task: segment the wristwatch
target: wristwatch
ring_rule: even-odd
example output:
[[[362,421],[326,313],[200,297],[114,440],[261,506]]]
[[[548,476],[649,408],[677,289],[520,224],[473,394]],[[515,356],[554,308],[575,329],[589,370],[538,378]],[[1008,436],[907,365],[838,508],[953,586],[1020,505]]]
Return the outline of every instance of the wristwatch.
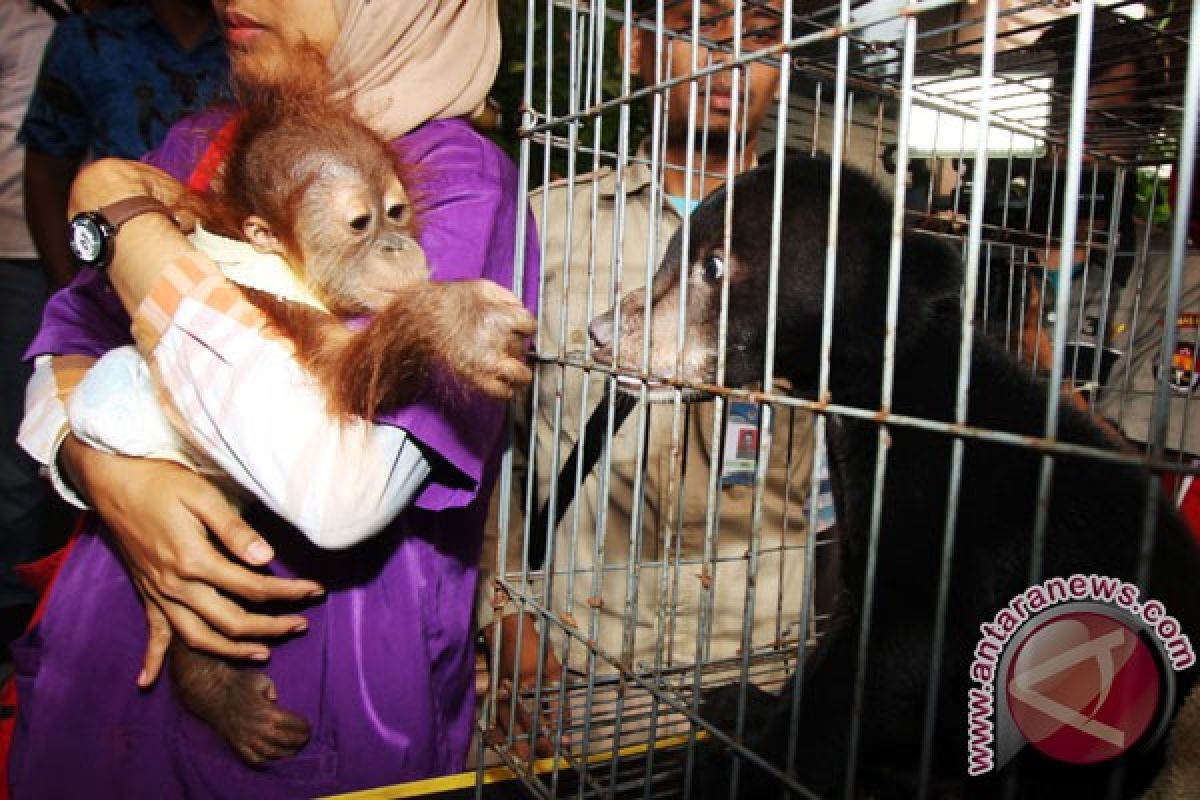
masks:
[[[135,217],[148,212],[157,212],[172,216],[170,210],[160,201],[150,196],[138,195],[126,198],[94,211],[81,212],[71,220],[69,228],[69,246],[75,257],[83,266],[95,269],[104,269],[111,263],[115,248],[115,237],[122,225]]]

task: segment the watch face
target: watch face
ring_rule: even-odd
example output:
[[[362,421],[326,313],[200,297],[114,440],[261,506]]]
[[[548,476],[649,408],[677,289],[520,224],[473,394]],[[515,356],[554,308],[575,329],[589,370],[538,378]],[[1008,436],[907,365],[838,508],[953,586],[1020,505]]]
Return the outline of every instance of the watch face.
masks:
[[[79,214],[73,220],[70,227],[70,247],[75,256],[86,265],[99,265],[104,248],[105,241],[99,224],[90,214]]]

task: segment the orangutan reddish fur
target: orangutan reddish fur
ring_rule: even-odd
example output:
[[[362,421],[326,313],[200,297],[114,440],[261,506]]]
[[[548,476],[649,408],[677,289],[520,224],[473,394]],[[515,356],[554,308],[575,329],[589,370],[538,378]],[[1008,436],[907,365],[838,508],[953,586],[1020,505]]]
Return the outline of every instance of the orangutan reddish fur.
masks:
[[[396,268],[408,283],[384,302],[368,297],[360,282],[369,258],[397,258],[395,246],[407,245],[419,253],[415,235],[413,172],[398,161],[391,147],[356,117],[350,100],[334,98],[320,57],[309,54],[289,66],[287,77],[250,78],[239,83],[239,97],[245,112],[218,184],[210,193],[189,196],[184,205],[211,231],[232,238],[242,238],[247,218],[263,218],[279,242],[279,251],[329,309],[332,315],[258,291],[246,290],[245,294],[295,346],[296,357],[327,391],[332,412],[371,419],[377,411],[410,402],[425,385],[435,366],[442,366],[467,386],[499,398],[509,398],[513,386],[528,383],[529,375],[512,343],[519,335],[532,333],[532,320],[513,296],[487,281],[432,282],[408,260]],[[356,177],[363,198],[379,199],[390,185],[403,193],[404,203],[377,210],[367,242],[350,236],[337,198],[328,192],[345,184],[344,175],[329,179],[331,165]],[[355,333],[346,327],[343,319],[375,312],[372,320]]]
[[[405,172],[386,143],[357,119],[349,101],[331,99],[327,74],[319,59],[309,54],[289,64],[287,79],[249,80],[238,87],[245,113],[219,182],[212,192],[187,197],[182,206],[214,233],[244,239],[249,219],[263,222],[252,230],[287,262],[332,313],[247,288],[244,293],[294,345],[296,357],[326,391],[332,412],[370,419],[380,410],[407,403],[428,384],[454,385],[428,379],[442,366],[465,384],[496,397],[505,397],[531,377],[521,360],[522,337],[532,333],[532,319],[513,296],[489,281],[430,282],[414,237]],[[309,722],[278,705],[274,682],[263,672],[243,670],[176,640],[169,651],[169,672],[182,704],[215,729],[248,764],[295,754],[309,738]],[[402,285],[381,300],[362,279],[374,263],[401,271]],[[374,313],[373,318],[354,332],[344,318]],[[333,191],[346,189],[349,175],[352,199]],[[362,230],[354,225],[369,216]]]

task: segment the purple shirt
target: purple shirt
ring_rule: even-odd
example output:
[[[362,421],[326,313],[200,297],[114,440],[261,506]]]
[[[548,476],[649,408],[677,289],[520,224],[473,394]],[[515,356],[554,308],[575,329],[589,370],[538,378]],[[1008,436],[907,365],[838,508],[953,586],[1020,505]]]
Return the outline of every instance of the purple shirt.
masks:
[[[143,610],[99,520],[94,517],[61,571],[40,626],[13,646],[21,708],[10,762],[10,781],[16,797],[293,797],[342,792],[458,771],[463,765],[474,715],[472,613],[482,529],[503,426],[504,405],[465,394],[453,407],[429,400],[392,412],[380,420],[403,427],[423,445],[435,469],[429,486],[387,531],[358,547],[339,553],[319,551],[276,518],[258,511],[248,521],[270,539],[278,555],[271,572],[315,578],[330,590],[323,601],[306,609],[308,633],[276,644],[266,670],[277,683],[281,705],[303,715],[313,724],[313,738],[298,755],[255,769],[247,767],[215,734],[176,703],[165,679],[141,694],[134,686],[146,638]],[[419,236],[435,279],[485,278],[512,287],[518,208],[516,170],[504,154],[460,119],[430,122],[393,143],[404,162],[414,167]],[[30,354],[98,354],[130,341],[129,320],[103,276],[86,272],[52,299]],[[149,161],[180,178],[186,177],[227,115],[211,112],[179,123]],[[526,214],[526,268],[522,297],[533,311],[537,284],[537,250],[532,218]]]

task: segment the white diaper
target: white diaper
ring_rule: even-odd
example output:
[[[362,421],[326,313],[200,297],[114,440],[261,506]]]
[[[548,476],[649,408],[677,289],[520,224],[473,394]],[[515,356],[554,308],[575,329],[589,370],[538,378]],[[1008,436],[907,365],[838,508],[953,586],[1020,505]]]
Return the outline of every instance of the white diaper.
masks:
[[[88,372],[69,400],[67,410],[72,432],[80,439],[95,449],[114,454],[173,461],[205,475],[220,475],[220,471],[184,440],[171,424],[161,408],[155,385],[146,362],[133,346],[123,346],[107,352]]]

